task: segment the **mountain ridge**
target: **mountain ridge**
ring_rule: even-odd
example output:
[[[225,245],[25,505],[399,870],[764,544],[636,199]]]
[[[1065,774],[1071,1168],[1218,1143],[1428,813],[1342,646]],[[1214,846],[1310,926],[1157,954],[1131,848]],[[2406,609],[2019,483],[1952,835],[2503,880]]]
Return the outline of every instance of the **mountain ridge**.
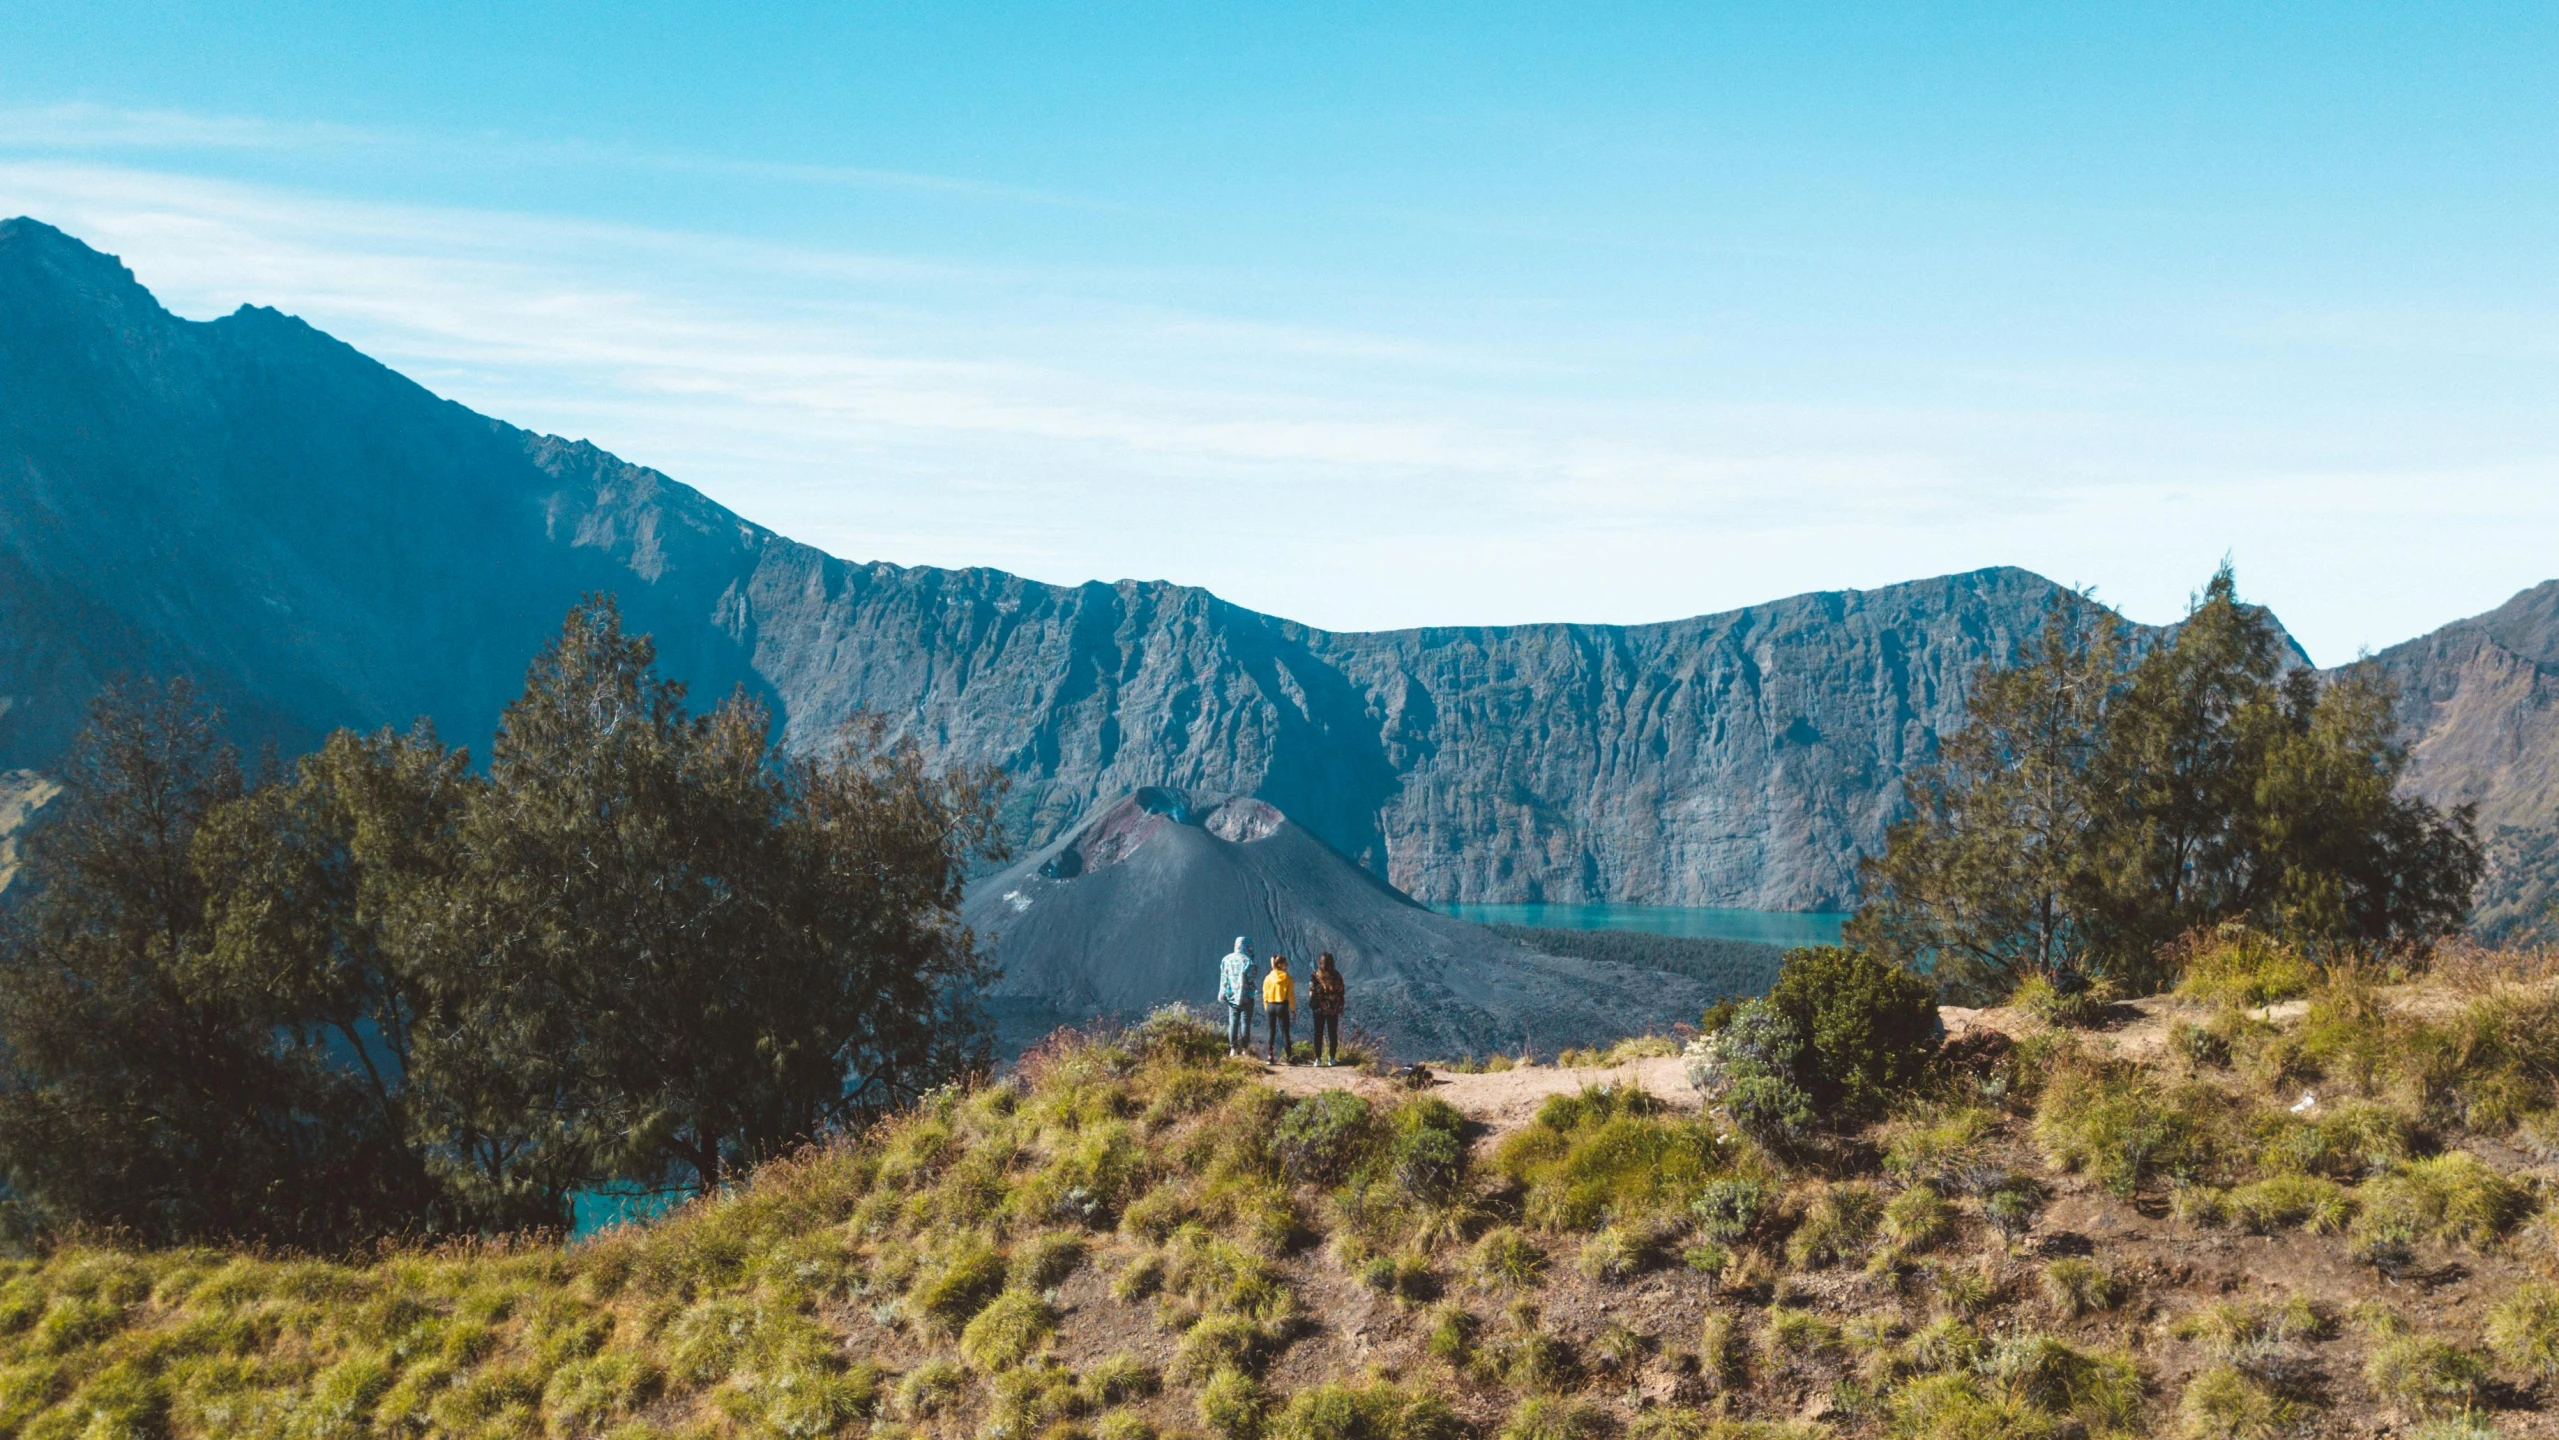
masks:
[[[422,714],[477,751],[566,605],[592,590],[618,594],[630,627],[656,636],[664,667],[706,701],[739,685],[774,702],[794,746],[814,746],[857,711],[875,712],[938,760],[997,763],[1015,777],[1006,822],[1025,850],[1052,842],[1098,802],[1151,785],[1262,797],[1375,874],[1423,900],[1610,900],[1773,909],[1839,908],[1854,899],[1856,864],[1899,808],[1901,778],[1960,717],[1968,677],[2032,631],[2058,586],[2021,568],[1995,567],[1867,590],[1814,592],[1677,621],[1325,631],[1162,580],[1052,585],[997,571],[845,561],[750,522],[682,483],[584,442],[534,435],[441,398],[302,321],[256,305],[201,323],[170,315],[122,264],[37,221],[0,221],[0,617],[0,768],[43,768],[67,741],[87,696],[117,671],[192,671],[248,732],[297,748],[337,725],[401,725]],[[2407,688],[2426,689],[2441,665],[2419,656]]]

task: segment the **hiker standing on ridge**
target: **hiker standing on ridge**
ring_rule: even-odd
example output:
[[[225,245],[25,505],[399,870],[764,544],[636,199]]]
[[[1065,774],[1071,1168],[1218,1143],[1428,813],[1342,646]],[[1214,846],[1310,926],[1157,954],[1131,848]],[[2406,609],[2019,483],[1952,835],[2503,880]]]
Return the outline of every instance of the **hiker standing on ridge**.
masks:
[[[1237,936],[1231,951],[1221,959],[1218,998],[1228,1009],[1229,1056],[1248,1055],[1252,1038],[1252,981],[1253,959],[1247,937]]]
[[[1293,1017],[1294,985],[1285,955],[1274,955],[1271,970],[1263,981],[1262,998],[1268,1021],[1270,1063],[1275,1066],[1285,1062],[1293,1042],[1291,1035]]]
[[[1345,1007],[1346,985],[1331,952],[1322,952],[1309,983],[1309,1007],[1314,1026],[1313,1039],[1317,1065],[1323,1067],[1335,1066],[1339,1059],[1341,1017]]]

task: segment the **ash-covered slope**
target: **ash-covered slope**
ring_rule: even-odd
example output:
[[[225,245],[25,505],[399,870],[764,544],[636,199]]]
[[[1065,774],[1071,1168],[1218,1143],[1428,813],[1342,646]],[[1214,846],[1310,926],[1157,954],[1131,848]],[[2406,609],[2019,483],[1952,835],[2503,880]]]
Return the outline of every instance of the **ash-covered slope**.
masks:
[[[1252,937],[1258,957],[1288,954],[1302,984],[1318,952],[1332,951],[1348,982],[1348,1022],[1378,1032],[1405,1058],[1533,1047],[1545,1052],[1690,1021],[1714,996],[1686,977],[1540,953],[1487,929],[1427,910],[1388,886],[1263,801],[1150,787],[1101,808],[1061,839],[970,889],[965,919],[1003,972],[992,1001],[1008,1045],[1017,1046],[1055,1026],[1107,1015],[1133,1019],[1166,1002],[1213,1003],[1218,961],[1238,934]]]

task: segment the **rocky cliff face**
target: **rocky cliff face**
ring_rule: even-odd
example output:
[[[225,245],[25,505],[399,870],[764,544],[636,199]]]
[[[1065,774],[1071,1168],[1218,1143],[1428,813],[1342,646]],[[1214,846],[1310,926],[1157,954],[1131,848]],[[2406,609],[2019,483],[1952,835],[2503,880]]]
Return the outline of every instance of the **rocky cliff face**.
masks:
[[[2480,929],[2492,937],[2559,938],[2550,910],[2559,897],[2559,580],[2523,592],[2499,608],[2381,652],[2376,658],[2400,686],[2402,724],[2411,741],[2410,788],[2439,804],[2477,804],[2482,833],[2489,838],[2490,870],[2481,896]]]
[[[745,685],[775,701],[796,744],[818,744],[857,709],[877,712],[942,759],[995,762],[1014,775],[1014,833],[1036,849],[1101,802],[1151,785],[1262,797],[1334,847],[1423,900],[1611,900],[1768,908],[1832,908],[1853,899],[1855,857],[1879,843],[1905,774],[1961,716],[1968,674],[2033,630],[2056,587],[2027,572],[1999,568],[1868,591],[1806,595],[1715,616],[1634,627],[1555,625],[1346,634],[1317,631],[1160,581],[1052,587],[1002,573],[847,563],[754,526],[676,482],[591,447],[517,430],[444,401],[293,318],[253,307],[205,324],[170,317],[120,264],[49,228],[24,219],[0,224],[0,767],[42,767],[61,751],[89,694],[116,671],[191,672],[252,735],[303,746],[331,727],[435,719],[448,737],[481,746],[532,653],[583,591],[610,590],[699,696]],[[2518,806],[2552,813],[2546,789]]]

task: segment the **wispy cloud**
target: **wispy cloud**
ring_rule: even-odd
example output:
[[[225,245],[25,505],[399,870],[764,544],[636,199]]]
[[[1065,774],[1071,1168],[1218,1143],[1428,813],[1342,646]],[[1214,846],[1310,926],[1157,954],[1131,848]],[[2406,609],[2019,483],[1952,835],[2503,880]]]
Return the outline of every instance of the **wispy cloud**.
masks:
[[[177,151],[397,148],[406,136],[57,106],[1,119],[0,213],[33,213],[122,256],[173,309],[204,318],[253,302],[291,311],[463,402],[518,424],[588,438],[698,485],[757,521],[855,558],[997,565],[1060,581],[1139,574],[1204,582],[1241,601],[1333,626],[1558,618],[1651,620],[1831,585],[1868,585],[1987,563],[2026,563],[2163,618],[2224,549],[2278,583],[2261,591],[2292,619],[2281,585],[2319,594],[2333,570],[2378,577],[2467,554],[2484,574],[2529,573],[2559,517],[2512,501],[2552,473],[2546,452],[2526,450],[2399,470],[2320,463],[2276,452],[2274,419],[2164,427],[2136,368],[2100,384],[2059,384],[2022,362],[1900,386],[1842,379],[1772,399],[1729,369],[1672,376],[1594,345],[1325,323],[1168,306],[1144,274],[1086,271],[1015,253],[996,263],[851,245],[829,248],[506,209],[391,203],[191,172]],[[2369,580],[2370,603],[2323,628],[2294,622],[2322,659],[2399,636],[2367,619],[2406,595]],[[765,166],[775,184],[970,184],[868,170],[806,174]],[[2422,485],[2428,526],[2391,523]],[[987,203],[1049,203],[993,188]],[[2312,531],[2324,552],[2295,556]]]

